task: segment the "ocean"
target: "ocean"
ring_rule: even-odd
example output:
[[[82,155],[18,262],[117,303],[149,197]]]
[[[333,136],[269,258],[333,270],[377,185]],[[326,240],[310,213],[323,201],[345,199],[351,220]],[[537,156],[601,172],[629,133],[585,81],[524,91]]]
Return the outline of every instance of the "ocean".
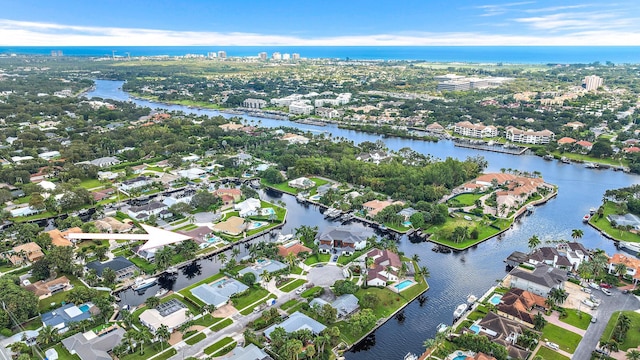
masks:
[[[257,56],[259,52],[267,52],[270,56],[273,52],[288,53],[299,53],[302,58],[324,58],[360,60],[420,60],[434,62],[499,63],[536,64],[582,64],[611,62],[617,64],[640,64],[640,46],[491,46],[346,46],[212,46],[132,47],[5,47],[0,46],[0,55],[18,54],[50,56],[52,50],[61,50],[64,56],[82,56],[95,57],[116,55],[117,56],[151,56],[158,55],[179,56],[187,54],[200,54],[205,55],[209,52],[226,51],[228,57],[238,57]]]

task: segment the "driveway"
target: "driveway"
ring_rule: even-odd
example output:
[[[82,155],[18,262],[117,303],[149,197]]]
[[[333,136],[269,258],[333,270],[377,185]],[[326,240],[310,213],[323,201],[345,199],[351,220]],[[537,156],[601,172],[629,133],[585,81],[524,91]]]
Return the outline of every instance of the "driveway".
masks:
[[[635,295],[627,294],[622,294],[620,290],[611,288],[612,296],[607,296],[600,292],[594,291],[595,295],[602,300],[601,304],[593,314],[597,319],[597,323],[591,323],[578,347],[573,355],[573,359],[589,359],[593,350],[595,350],[610,318],[613,312],[621,310],[630,310],[634,311],[640,307],[640,302]]]
[[[332,286],[336,280],[344,280],[342,268],[334,265],[326,265],[321,267],[312,267],[307,275],[308,282],[312,283],[315,286],[320,286],[325,287]]]

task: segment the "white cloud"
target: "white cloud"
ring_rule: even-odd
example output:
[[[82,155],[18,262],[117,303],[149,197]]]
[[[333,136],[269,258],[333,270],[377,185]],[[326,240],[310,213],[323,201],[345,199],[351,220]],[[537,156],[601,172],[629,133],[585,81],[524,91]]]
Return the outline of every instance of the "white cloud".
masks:
[[[637,32],[637,27],[635,26],[636,20],[632,18],[625,17],[621,14],[613,12],[597,12],[575,12],[559,13],[533,17],[515,18],[513,21],[524,24],[535,30],[542,30],[555,32],[560,31],[591,30],[612,30],[612,29],[633,31]]]
[[[617,27],[590,27],[576,19],[559,17],[553,18],[543,16],[517,19],[519,23],[538,29],[550,31],[570,27],[576,31],[567,34],[523,35],[514,35],[462,32],[437,33],[433,32],[390,34],[376,34],[359,36],[311,37],[303,37],[234,32],[230,33],[195,31],[179,31],[130,28],[73,26],[61,24],[0,20],[0,46],[199,46],[365,46],[452,46],[525,45],[633,45],[640,46],[640,31],[624,30],[619,19]],[[591,23],[598,19],[593,17]],[[551,25],[543,25],[548,21]]]
[[[479,15],[485,17],[501,15],[507,13],[511,8],[536,3],[532,1],[524,1],[522,2],[517,2],[501,4],[488,4],[476,6],[474,8],[482,10],[484,12]]]

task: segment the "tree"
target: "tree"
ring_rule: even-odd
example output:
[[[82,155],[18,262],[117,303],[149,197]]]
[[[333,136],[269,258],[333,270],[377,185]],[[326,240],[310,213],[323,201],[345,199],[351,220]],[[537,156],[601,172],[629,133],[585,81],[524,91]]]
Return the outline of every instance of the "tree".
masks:
[[[44,280],[49,278],[51,274],[50,269],[50,264],[46,257],[39,260],[34,263],[31,270],[33,277],[34,277],[39,280]]]
[[[640,360],[640,351],[639,351],[636,349],[630,349],[626,354],[626,359],[629,360]]]
[[[562,304],[568,298],[568,294],[565,289],[552,288],[550,292],[548,296],[548,297],[553,299],[556,303],[558,303]]]
[[[66,274],[72,274],[73,270],[74,249],[70,246],[54,246],[45,257],[49,260],[52,267],[50,270],[60,272]]]
[[[13,325],[5,310],[10,311],[13,316],[19,322],[23,322],[38,314],[38,298],[32,293],[17,284],[19,279],[9,274],[4,274],[0,279],[0,302],[3,306],[0,309],[0,327],[7,328],[11,328]]]
[[[288,265],[290,270],[292,270],[297,260],[297,257],[295,253],[291,252],[290,253],[286,255],[285,260],[286,261]]]
[[[242,277],[242,282],[249,286],[252,286],[256,281],[256,276],[255,274],[251,272],[246,272]]]
[[[105,285],[110,286],[115,285],[115,281],[117,277],[117,275],[113,269],[109,268],[105,268],[102,273],[102,278],[105,284]]]
[[[184,258],[182,259],[189,260],[195,258],[195,254],[199,248],[198,246],[193,240],[189,239],[190,240],[185,240],[181,242],[177,245],[175,247],[176,253]]]
[[[145,301],[145,305],[150,309],[156,308],[160,303],[160,299],[159,298],[154,296],[149,296]]]
[[[162,324],[157,330],[155,335],[159,340],[161,344],[161,351],[163,350],[164,342],[168,340],[169,339],[171,334],[170,335],[169,329],[166,325]]]
[[[50,248],[52,244],[52,240],[50,235],[49,234],[45,232],[41,232],[36,236],[35,241],[41,248],[46,250]]]
[[[120,318],[127,328],[131,328],[131,327],[133,323],[133,316],[131,312],[127,309],[124,309],[120,311]]]
[[[584,234],[582,230],[580,229],[573,229],[572,232],[571,237],[576,241],[581,238],[582,238]]]
[[[178,214],[183,215],[188,213],[192,211],[194,209],[193,208],[190,204],[182,202],[178,202],[169,207],[169,211],[174,214]]]
[[[539,239],[537,235],[534,235],[530,237],[528,241],[528,247],[529,247],[531,252],[538,246],[541,244],[541,240]]]
[[[152,339],[152,335],[147,327],[143,327],[142,330],[138,331],[135,338],[138,343],[140,344],[140,355],[144,354],[144,343]]]
[[[167,269],[171,264],[171,262],[174,252],[173,248],[169,246],[165,246],[157,251],[155,255],[154,260],[156,267],[157,271],[163,271]]]
[[[272,278],[272,277],[271,273],[267,270],[265,269],[260,275],[261,279],[265,282],[265,284],[269,282]]]
[[[334,293],[338,296],[346,294],[353,294],[357,291],[359,287],[356,284],[349,280],[337,280],[334,284]]]
[[[217,197],[213,194],[208,191],[204,190],[200,190],[194,195],[191,200],[190,205],[197,209],[201,211],[207,211],[213,208],[213,207],[221,202],[221,199]]]
[[[614,270],[620,279],[625,275],[627,274],[627,268],[625,264],[623,263],[619,263],[615,265]]]
[[[416,264],[420,262],[420,257],[417,253],[413,255],[412,259]]]
[[[58,329],[48,325],[46,325],[40,329],[37,338],[37,342],[42,345],[49,345],[58,342],[59,338]]]
[[[223,253],[219,253],[221,254],[218,254],[217,259],[220,263],[224,265],[227,261],[227,255]]]
[[[272,184],[278,184],[284,182],[285,180],[284,176],[282,175],[278,169],[274,167],[271,167],[261,173],[261,176],[267,183]]]
[[[534,329],[538,331],[542,331],[542,330],[545,326],[547,323],[547,321],[541,313],[536,313],[538,314],[534,315]]]
[[[93,252],[100,262],[101,261],[102,261],[106,255],[108,248],[101,246],[99,246],[95,248]]]
[[[371,293],[365,293],[365,294],[362,299],[361,304],[363,308],[373,308],[377,305],[379,301],[378,297]]]

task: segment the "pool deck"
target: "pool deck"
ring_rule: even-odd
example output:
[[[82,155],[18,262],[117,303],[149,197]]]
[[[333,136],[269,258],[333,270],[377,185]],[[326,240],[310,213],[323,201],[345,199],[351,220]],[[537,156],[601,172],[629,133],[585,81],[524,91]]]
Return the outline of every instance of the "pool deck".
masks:
[[[396,293],[399,293],[417,284],[417,282],[412,278],[405,278],[404,280],[387,286],[388,289]],[[411,284],[406,286],[401,289],[400,289],[397,287],[396,286],[406,281],[411,281]]]

